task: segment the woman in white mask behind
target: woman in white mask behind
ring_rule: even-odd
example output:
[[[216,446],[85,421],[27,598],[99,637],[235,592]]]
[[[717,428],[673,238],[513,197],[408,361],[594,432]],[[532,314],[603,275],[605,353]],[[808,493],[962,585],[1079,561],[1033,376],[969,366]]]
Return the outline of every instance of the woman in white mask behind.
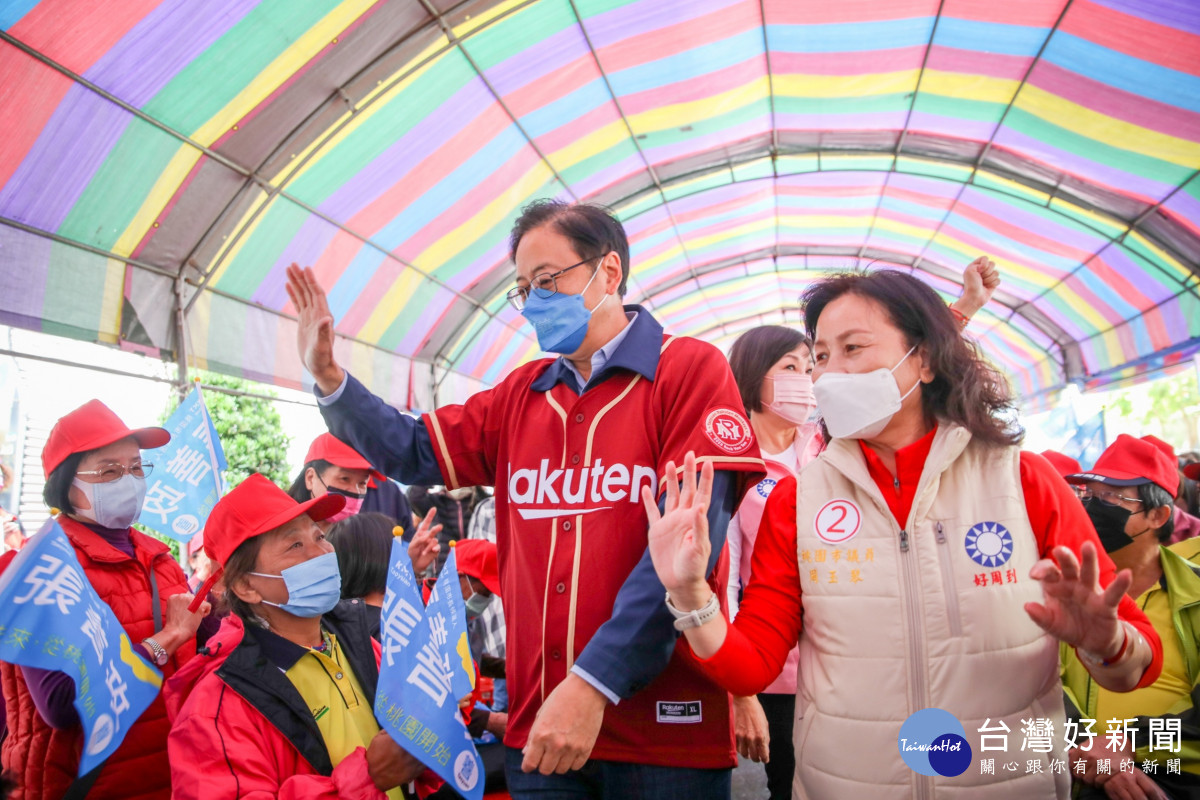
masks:
[[[727,591],[731,619],[736,617],[742,590],[749,582],[755,541],[767,498],[781,480],[795,475],[825,447],[818,423],[809,420],[816,406],[812,388],[811,342],[796,329],[782,326],[762,326],[743,333],[730,348],[729,363],[768,471],[766,477],[748,491],[729,524],[727,537],[730,559],[730,575]],[[791,750],[790,737],[795,704],[797,649],[793,647],[778,678],[756,696],[734,697],[736,743],[740,755],[765,764],[771,800],[790,798],[794,761]]]
[[[650,521],[649,549],[677,624],[708,675],[737,697],[759,692],[778,676],[792,647],[799,643],[793,795],[802,800],[838,800],[849,797],[995,800],[1069,797],[1070,775],[1051,761],[1065,763],[1064,718],[1058,654],[1059,641],[1074,647],[1098,684],[1117,692],[1153,683],[1161,670],[1161,641],[1126,591],[1132,579],[1127,569],[1118,575],[1072,491],[1041,456],[1019,451],[1022,432],[1009,422],[1013,401],[1004,378],[960,334],[953,315],[929,286],[904,272],[881,270],[830,276],[812,285],[803,297],[806,327],[813,336],[815,396],[830,437],[827,448],[795,477],[780,481],[768,498],[755,545],[752,574],[734,624],[728,625],[703,577],[709,546],[705,514],[712,478],[709,464],[695,481],[696,459],[688,454],[679,491],[668,481],[664,516],[644,492]],[[1034,722],[1047,734],[1048,751],[1024,749],[1017,771],[994,767],[1010,758]],[[1003,736],[1009,758],[983,751]]]

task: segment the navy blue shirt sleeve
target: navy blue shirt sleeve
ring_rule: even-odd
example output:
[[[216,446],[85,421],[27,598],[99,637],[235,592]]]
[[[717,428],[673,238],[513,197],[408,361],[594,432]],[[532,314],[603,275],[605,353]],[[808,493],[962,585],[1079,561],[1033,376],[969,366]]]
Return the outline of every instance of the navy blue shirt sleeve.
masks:
[[[405,484],[441,484],[445,482],[438,465],[429,433],[423,421],[403,413],[389,405],[348,374],[345,387],[334,402],[320,405],[320,411],[331,433],[357,451],[381,472]]]
[[[649,685],[668,665],[678,637],[673,625],[674,619],[664,603],[666,590],[656,574],[648,549],[624,583],[617,596],[612,617],[598,629],[576,661],[576,665],[621,698],[627,698]],[[714,476],[712,500],[708,513],[710,539],[712,546],[708,568],[710,574],[715,568],[725,542],[728,525],[737,503],[738,472],[717,471]]]
[[[390,480],[386,480],[380,485],[368,490],[361,509],[362,512],[378,512],[389,516],[405,529],[405,536],[408,537],[414,528],[412,521],[412,509],[404,493],[396,483]]]

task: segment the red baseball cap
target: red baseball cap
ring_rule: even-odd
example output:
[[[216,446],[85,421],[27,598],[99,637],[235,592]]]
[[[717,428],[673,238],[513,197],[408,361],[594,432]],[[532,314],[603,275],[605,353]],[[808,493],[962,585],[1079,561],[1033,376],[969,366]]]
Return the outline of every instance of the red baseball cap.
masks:
[[[1188,479],[1200,481],[1200,462],[1185,465],[1182,469],[1182,472]]]
[[[194,612],[223,573],[223,569],[229,558],[245,541],[273,530],[305,513],[315,521],[323,520],[341,510],[346,502],[346,497],[330,492],[300,504],[266,477],[255,472],[218,501],[211,511],[204,528],[203,545],[205,554],[218,565],[196,593],[190,609]]]
[[[324,433],[314,439],[305,457],[306,464],[319,460],[323,460],[340,467],[347,469],[365,469],[369,471],[372,479],[382,482],[386,479],[384,475],[375,469],[369,461],[351,447],[329,433]]]
[[[501,593],[498,572],[497,544],[481,539],[466,539],[450,543],[455,553],[457,567],[460,574],[476,578],[483,582],[489,591],[499,597]]]
[[[1170,458],[1173,462],[1177,460],[1176,452],[1171,444],[1153,435],[1146,435],[1141,437],[1141,440],[1149,443],[1153,445]]]
[[[134,437],[140,449],[153,449],[169,443],[170,435],[168,431],[160,427],[129,429],[115,413],[99,400],[93,399],[59,419],[51,431],[42,452],[44,474],[47,479],[55,469],[72,454],[94,450],[114,443],[128,437]]]
[[[1101,455],[1091,471],[1065,476],[1070,483],[1081,483],[1096,481],[1110,485],[1122,487],[1153,483],[1159,486],[1174,498],[1179,488],[1179,473],[1176,464],[1152,443],[1122,433]]]
[[[1061,476],[1065,477],[1082,471],[1082,467],[1078,461],[1060,452],[1052,450],[1045,450],[1040,454],[1058,471]]]
[[[315,521],[323,520],[342,510],[347,500],[343,495],[328,493],[300,504],[262,474],[255,472],[218,501],[212,510],[205,526],[204,549],[207,555],[223,567],[236,549],[245,541],[284,525],[302,514],[306,514]]]
[[[200,551],[204,544],[203,528],[202,530],[196,533],[188,542],[186,548],[186,555],[189,557]]]

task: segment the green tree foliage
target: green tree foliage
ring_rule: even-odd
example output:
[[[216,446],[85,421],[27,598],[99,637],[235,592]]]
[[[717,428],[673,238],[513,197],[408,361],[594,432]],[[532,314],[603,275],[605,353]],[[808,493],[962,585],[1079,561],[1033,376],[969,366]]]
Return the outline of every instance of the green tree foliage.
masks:
[[[225,477],[227,491],[236,486],[253,472],[259,472],[278,484],[287,486],[291,479],[288,473],[287,455],[290,439],[284,432],[280,416],[271,402],[262,398],[209,390],[204,392],[204,400],[220,439],[228,465]],[[269,389],[242,379],[216,373],[194,372],[205,385],[258,394],[271,394]],[[138,524],[138,529],[169,545],[174,557],[182,562],[184,553],[179,542]],[[160,419],[160,423],[166,421],[179,404],[180,398],[173,394]]]
[[[279,414],[272,403],[261,397],[241,395],[209,390],[204,392],[204,400],[220,439],[228,465],[225,477],[226,489],[232,489],[253,472],[259,472],[276,483],[286,486],[291,480],[288,470],[287,455],[290,439],[284,431]],[[243,379],[215,373],[202,372],[197,374],[203,384],[235,391],[271,395],[270,389]],[[173,396],[163,416],[163,421],[176,409],[179,399]]]
[[[1154,382],[1149,389],[1149,407],[1142,420],[1149,426],[1157,422],[1167,439],[1176,445],[1177,450],[1196,449],[1200,444],[1197,440],[1197,428],[1200,421],[1200,393],[1196,371],[1189,369],[1175,376]]]

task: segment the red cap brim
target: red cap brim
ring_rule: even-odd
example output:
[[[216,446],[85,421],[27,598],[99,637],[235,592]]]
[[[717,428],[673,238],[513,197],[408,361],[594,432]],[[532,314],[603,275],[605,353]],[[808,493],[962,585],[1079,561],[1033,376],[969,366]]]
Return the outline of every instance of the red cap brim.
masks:
[[[303,514],[307,514],[313,521],[322,521],[342,510],[346,503],[346,497],[330,492],[318,497],[296,505],[264,521],[256,535],[260,535],[281,526]]]
[[[1154,482],[1145,477],[1114,470],[1094,471],[1064,476],[1068,483],[1079,484],[1095,481],[1109,485],[1123,487],[1134,486]]]

